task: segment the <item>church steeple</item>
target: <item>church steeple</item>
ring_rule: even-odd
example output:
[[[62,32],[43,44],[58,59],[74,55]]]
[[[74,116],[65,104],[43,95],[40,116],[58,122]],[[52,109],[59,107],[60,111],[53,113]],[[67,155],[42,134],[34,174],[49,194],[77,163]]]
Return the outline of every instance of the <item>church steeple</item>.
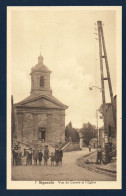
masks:
[[[37,64],[33,67],[32,67],[30,75],[31,75],[31,94],[45,94],[50,95],[52,94],[52,90],[50,88],[50,75],[51,71],[48,68],[48,67],[43,64],[43,59],[44,59],[42,55],[41,54],[40,52],[40,56],[38,58],[38,64]]]
[[[38,58],[38,64],[43,64],[43,58],[44,60],[43,55],[42,57],[40,52],[40,56]]]

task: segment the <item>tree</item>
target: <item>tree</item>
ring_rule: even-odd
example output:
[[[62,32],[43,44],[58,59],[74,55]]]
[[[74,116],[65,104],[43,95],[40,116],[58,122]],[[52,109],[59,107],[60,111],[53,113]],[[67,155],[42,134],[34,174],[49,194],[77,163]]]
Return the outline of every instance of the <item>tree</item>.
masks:
[[[66,127],[65,132],[65,136],[66,140],[70,139],[74,142],[79,142],[79,134],[76,129],[72,127],[72,123],[70,122]]]
[[[95,125],[93,125],[88,122],[89,123],[84,123],[82,128],[81,128],[80,132],[82,135],[84,139],[85,144],[89,145],[89,141],[94,138],[97,138],[97,131]]]
[[[101,115],[99,117],[100,119],[104,119],[104,111],[103,104],[101,104],[100,108],[98,110]],[[106,105],[106,110],[109,104],[110,106],[111,104],[111,103],[106,103],[105,107]]]
[[[105,118],[104,117],[104,113],[103,104],[101,104],[100,108],[98,110],[101,115],[98,117],[101,119]]]

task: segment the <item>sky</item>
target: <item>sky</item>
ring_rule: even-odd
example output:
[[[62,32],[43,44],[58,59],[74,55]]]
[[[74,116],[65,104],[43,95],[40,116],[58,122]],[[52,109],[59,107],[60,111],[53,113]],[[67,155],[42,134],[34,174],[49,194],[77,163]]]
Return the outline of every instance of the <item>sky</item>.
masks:
[[[23,9],[11,11],[11,19],[10,23],[11,31],[11,82],[11,94],[13,94],[15,104],[30,95],[31,85],[31,80],[30,75],[31,68],[37,64],[40,51],[44,59],[44,64],[52,71],[50,85],[54,96],[67,106],[69,106],[66,112],[66,125],[71,121],[74,128],[81,128],[83,123],[89,122],[96,125],[96,111],[100,106],[102,102],[102,94],[97,88],[93,88],[93,91],[89,90],[89,86],[97,86],[101,88],[99,55],[99,48],[98,42],[95,38],[97,37],[97,26],[95,23],[100,19],[103,23],[103,28],[109,65],[113,91],[114,96],[116,93],[116,12],[113,10],[93,10],[65,9],[55,9],[24,10]],[[110,102],[110,98],[107,86],[105,84],[106,102]],[[99,120],[99,127],[103,122]]]

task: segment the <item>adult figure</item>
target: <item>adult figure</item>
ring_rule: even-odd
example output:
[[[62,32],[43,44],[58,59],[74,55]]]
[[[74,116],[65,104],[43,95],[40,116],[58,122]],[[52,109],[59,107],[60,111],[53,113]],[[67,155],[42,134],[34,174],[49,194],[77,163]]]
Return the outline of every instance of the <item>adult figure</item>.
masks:
[[[30,148],[28,152],[28,154],[29,164],[32,165],[32,149]]]
[[[109,150],[108,148],[109,153],[108,157],[109,161],[109,163],[111,163],[112,157],[112,142],[109,142],[109,147],[108,145]]]
[[[102,151],[101,146],[98,146],[97,153],[97,159],[96,163],[101,163],[102,159]]]
[[[44,147],[44,165],[48,165],[47,164],[49,157],[49,150],[47,145],[45,146]]]
[[[42,150],[39,150],[38,155],[39,165],[41,165],[43,155]]]
[[[38,152],[37,148],[35,148],[33,153],[34,165],[37,165],[38,153]]]
[[[56,166],[58,166],[59,160],[59,150],[57,145],[56,144],[55,151],[55,158]]]
[[[20,160],[19,152],[20,154],[19,149],[18,147],[17,152],[17,164],[18,166],[20,161],[19,158]]]
[[[58,164],[62,165],[63,152],[63,150],[61,149],[59,149],[59,154],[58,152],[59,157],[58,160]]]
[[[16,147],[13,152],[14,160],[14,165],[18,165],[18,163],[17,159],[18,153]]]
[[[21,161],[22,155],[21,148],[19,146],[17,158],[18,160],[18,165],[21,165]]]
[[[30,164],[30,160],[29,151],[29,149],[26,154],[27,158],[26,159],[26,166]]]
[[[12,151],[12,155],[13,163],[12,161],[13,165],[16,164],[15,155],[15,149],[13,147]]]
[[[89,147],[89,152],[91,152],[91,145],[87,146]]]
[[[12,152],[13,156],[13,165],[18,165],[18,151],[17,147],[15,148],[14,148]]]

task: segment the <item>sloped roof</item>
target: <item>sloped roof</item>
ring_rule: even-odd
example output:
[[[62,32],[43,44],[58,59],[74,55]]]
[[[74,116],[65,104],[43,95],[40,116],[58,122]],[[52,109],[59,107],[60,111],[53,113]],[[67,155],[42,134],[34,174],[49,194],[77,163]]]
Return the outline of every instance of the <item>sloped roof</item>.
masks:
[[[51,72],[46,65],[43,64],[43,58],[44,60],[43,55],[42,57],[40,53],[40,56],[38,58],[38,64],[36,64],[33,68],[32,66],[31,73],[31,74],[35,72],[42,72],[49,73],[47,72],[51,73]]]
[[[50,72],[51,74],[51,72],[46,65],[38,63],[38,65],[37,63],[34,67],[33,66],[31,70],[31,74],[35,72]]]
[[[93,138],[89,141],[97,141],[97,138]]]
[[[42,98],[44,98],[51,102],[52,102],[60,106],[61,108],[66,109],[69,107],[67,106],[54,97],[55,96],[42,94],[39,95],[33,94],[29,96],[23,100],[17,103],[15,103],[15,106],[23,106],[28,103],[38,100]]]

